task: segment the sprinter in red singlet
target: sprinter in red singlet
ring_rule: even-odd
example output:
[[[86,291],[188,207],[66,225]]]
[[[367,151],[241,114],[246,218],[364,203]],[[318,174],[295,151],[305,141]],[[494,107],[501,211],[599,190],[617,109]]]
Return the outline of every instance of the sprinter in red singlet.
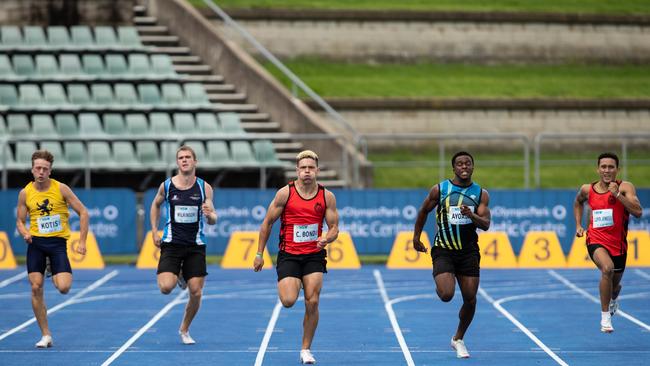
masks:
[[[338,216],[334,194],[317,183],[318,167],[318,156],[312,151],[306,150],[298,154],[296,158],[297,180],[279,189],[269,207],[260,229],[258,250],[254,262],[254,271],[260,271],[264,266],[263,253],[274,222],[281,217],[279,248],[276,267],[278,278],[278,291],[280,300],[285,307],[291,308],[297,300],[302,286],[304,290],[305,312],[303,326],[302,348],[300,354],[300,361],[304,364],[314,364],[315,360],[310,349],[319,318],[318,303],[323,280],[323,273],[327,273],[326,264],[326,245],[336,240],[338,233]],[[323,219],[328,225],[327,235],[322,235]]]
[[[611,320],[618,307],[617,298],[621,289],[621,281],[625,267],[627,255],[627,239],[628,223],[630,214],[638,218],[642,215],[642,209],[634,186],[629,182],[616,180],[619,161],[618,157],[612,153],[603,153],[598,158],[598,172],[600,179],[594,183],[582,185],[574,201],[574,214],[576,225],[576,237],[582,237],[585,231],[582,225],[583,211],[583,206],[586,201],[591,210],[586,240],[587,248],[590,256],[602,274],[599,287],[601,306],[601,332],[610,333],[614,331]]]

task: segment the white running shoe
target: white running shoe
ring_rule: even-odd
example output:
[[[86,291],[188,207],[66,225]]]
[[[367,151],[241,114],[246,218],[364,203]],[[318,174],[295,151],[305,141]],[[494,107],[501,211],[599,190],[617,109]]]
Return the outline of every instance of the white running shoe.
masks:
[[[186,345],[192,345],[196,343],[190,335],[189,332],[181,332],[179,329],[179,334],[181,338],[182,343]]]
[[[609,312],[612,317],[616,313],[619,308],[619,304],[617,300],[618,299],[611,299],[611,300],[609,304]]]
[[[456,352],[457,358],[469,358],[470,356],[465,345],[463,340],[461,339],[455,340],[452,336],[451,342],[451,346]]]
[[[182,269],[179,273],[177,280],[177,286],[183,290],[185,290],[187,287],[187,283],[183,276]]]
[[[53,346],[53,341],[51,335],[44,335],[35,345],[36,348],[48,348]]]
[[[300,353],[300,360],[302,364],[314,364],[317,362],[316,361],[313,355],[309,349],[302,349]]]
[[[601,319],[601,332],[606,333],[611,333],[615,330],[614,329],[612,325],[611,318],[606,318],[608,319]]]
[[[52,277],[52,274],[50,257],[46,257],[46,266],[44,274],[46,278]]]

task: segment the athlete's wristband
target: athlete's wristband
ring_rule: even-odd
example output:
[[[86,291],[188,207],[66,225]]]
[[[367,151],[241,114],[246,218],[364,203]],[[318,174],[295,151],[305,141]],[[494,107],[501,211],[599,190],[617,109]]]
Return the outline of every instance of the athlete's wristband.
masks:
[[[618,198],[620,196],[621,192],[619,191],[618,191],[615,197],[616,198]]]
[[[263,258],[263,253],[259,252],[257,252],[256,255],[257,258]]]

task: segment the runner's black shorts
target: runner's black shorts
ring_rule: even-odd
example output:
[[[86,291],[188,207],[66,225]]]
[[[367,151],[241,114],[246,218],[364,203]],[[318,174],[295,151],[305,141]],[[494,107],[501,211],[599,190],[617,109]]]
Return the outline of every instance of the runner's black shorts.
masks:
[[[71,267],[67,253],[67,239],[60,237],[42,237],[32,236],[32,242],[27,245],[26,261],[28,273],[37,272],[44,274],[46,266],[46,257],[50,257],[50,263],[52,274],[55,275],[63,272],[72,273]]]
[[[160,256],[157,273],[170,272],[178,275],[182,268],[183,276],[186,281],[194,277],[203,277],[207,275],[206,258],[206,245],[192,245],[162,242],[161,245]]]
[[[587,247],[589,255],[593,262],[593,254],[597,248],[603,248],[611,258],[614,265],[614,272],[619,273],[625,272],[626,265],[627,253],[617,256],[612,256],[610,252],[603,245],[599,244],[588,244]]]
[[[315,253],[305,254],[291,254],[281,250],[278,252],[276,268],[278,279],[279,281],[286,277],[293,277],[301,279],[304,276],[309,274],[318,272],[327,273],[326,249]]]
[[[474,277],[480,277],[480,253],[477,249],[451,250],[443,248],[434,245],[431,250],[433,269],[433,276],[435,277],[439,274],[448,272],[453,274]]]

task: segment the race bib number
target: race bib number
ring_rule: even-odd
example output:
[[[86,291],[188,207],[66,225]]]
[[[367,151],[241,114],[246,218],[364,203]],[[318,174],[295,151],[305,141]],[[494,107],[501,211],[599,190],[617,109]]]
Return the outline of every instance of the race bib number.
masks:
[[[37,218],[38,232],[41,234],[49,234],[59,232],[63,230],[60,215],[56,214],[58,215],[45,216]]]
[[[175,222],[180,223],[193,223],[198,222],[198,206],[175,206],[174,213]]]
[[[461,213],[461,207],[454,206],[449,207],[448,218],[449,223],[453,225],[462,225],[471,224],[472,222],[470,218],[466,216]],[[468,206],[473,212],[475,206]]]
[[[612,226],[614,225],[613,213],[613,209],[602,209],[600,210],[594,210],[592,213],[593,222],[592,225],[593,228],[600,228]]]
[[[293,236],[293,242],[300,243],[314,241],[318,239],[318,224],[312,224],[310,225],[294,225]]]

